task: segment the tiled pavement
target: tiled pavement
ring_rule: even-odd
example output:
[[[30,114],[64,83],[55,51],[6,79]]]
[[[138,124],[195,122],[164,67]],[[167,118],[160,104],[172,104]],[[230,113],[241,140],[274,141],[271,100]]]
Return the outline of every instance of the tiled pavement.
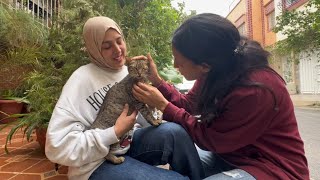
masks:
[[[30,142],[27,141],[25,137],[23,139],[23,130],[17,131],[13,137],[11,142],[8,146],[9,154],[6,153],[4,149],[7,135],[10,131],[10,126],[0,131],[0,180],[67,180],[67,173],[68,169],[64,166],[59,166],[58,171],[55,170],[55,164],[49,161],[44,154],[36,140],[36,136],[35,131],[32,135]],[[161,166],[157,166],[161,168],[169,169],[169,164]],[[0,128],[4,125],[0,124]]]
[[[0,132],[0,180],[44,180],[42,179],[50,180],[67,180],[67,167],[63,166],[59,167],[58,171],[55,170],[55,164],[49,161],[41,150],[39,145],[36,139],[35,133],[32,134],[32,139],[29,143],[23,136],[23,130],[19,131],[14,135],[12,140],[8,147],[9,153],[7,155],[4,149],[7,135],[11,128],[6,128]],[[0,127],[2,126],[0,123]]]

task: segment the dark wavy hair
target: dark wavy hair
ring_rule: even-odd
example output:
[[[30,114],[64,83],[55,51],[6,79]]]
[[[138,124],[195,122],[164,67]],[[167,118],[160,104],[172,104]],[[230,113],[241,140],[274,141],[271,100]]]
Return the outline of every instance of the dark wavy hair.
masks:
[[[266,88],[272,93],[276,108],[276,100],[273,91],[265,85],[258,82],[252,82],[248,80],[248,75],[250,71],[257,69],[268,69],[277,74],[277,73],[268,66],[268,57],[270,53],[264,50],[258,42],[250,40],[240,36],[238,29],[227,19],[215,14],[207,13],[203,13],[192,17],[183,22],[181,26],[174,32],[172,40],[172,46],[184,56],[189,59],[195,64],[199,65],[205,63],[212,67],[207,76],[198,102],[198,108],[202,121],[209,123],[216,117],[220,115],[224,110],[218,108],[218,103],[236,87],[251,86]]]

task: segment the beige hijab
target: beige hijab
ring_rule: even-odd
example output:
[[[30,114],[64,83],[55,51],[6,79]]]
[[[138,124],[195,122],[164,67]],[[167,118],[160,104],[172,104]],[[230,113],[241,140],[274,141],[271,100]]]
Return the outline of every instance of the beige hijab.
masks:
[[[123,34],[118,24],[111,19],[107,17],[99,16],[100,17],[95,17],[88,19],[84,26],[83,31],[83,37],[85,42],[85,46],[87,51],[89,54],[92,63],[93,63],[100,67],[105,68],[116,69],[112,67],[111,67],[102,56],[101,51],[102,42],[103,42],[105,35],[105,33],[110,27],[118,32],[123,36]]]

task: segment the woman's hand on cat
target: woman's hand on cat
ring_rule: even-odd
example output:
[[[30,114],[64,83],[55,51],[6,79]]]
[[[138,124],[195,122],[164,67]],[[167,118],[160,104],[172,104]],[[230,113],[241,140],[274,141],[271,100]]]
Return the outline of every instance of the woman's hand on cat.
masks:
[[[150,85],[139,82],[139,83],[134,85],[133,88],[133,94],[135,98],[141,102],[142,102],[149,105],[150,106],[155,107],[162,112],[164,111],[169,102],[168,101],[162,94],[158,89]]]
[[[162,81],[162,79],[159,75],[158,73],[156,64],[155,64],[153,59],[150,54],[149,52],[147,55],[147,58],[150,64],[150,72],[149,79],[153,85],[157,87],[158,86],[159,86]]]
[[[130,115],[128,115],[129,107],[129,105],[127,104],[125,104],[124,108],[121,114],[118,118],[114,126],[114,129],[115,133],[119,140],[120,136],[121,137],[130,130],[132,129],[135,123],[136,119],[137,111],[135,111]]]

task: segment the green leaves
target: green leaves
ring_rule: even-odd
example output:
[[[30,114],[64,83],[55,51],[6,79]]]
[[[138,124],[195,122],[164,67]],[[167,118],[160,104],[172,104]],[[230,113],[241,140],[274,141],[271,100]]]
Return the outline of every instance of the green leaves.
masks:
[[[282,15],[277,17],[278,22],[274,31],[279,32],[287,36],[287,39],[276,44],[276,50],[281,53],[286,52],[293,50],[296,54],[303,50],[309,48],[320,48],[320,0],[310,0],[306,6],[304,10],[299,11],[295,10],[289,11],[284,11]]]
[[[181,83],[183,82],[183,78],[181,74],[175,69],[171,66],[167,67],[166,67],[159,71],[159,75],[167,81],[168,81],[175,84]]]
[[[42,25],[33,19],[31,15],[26,13],[24,10],[15,10],[14,13],[9,9],[5,8],[5,6],[0,6],[0,42],[8,42],[9,47],[29,47],[40,46],[45,43],[48,35],[48,30]],[[1,48],[0,51],[1,53]]]

